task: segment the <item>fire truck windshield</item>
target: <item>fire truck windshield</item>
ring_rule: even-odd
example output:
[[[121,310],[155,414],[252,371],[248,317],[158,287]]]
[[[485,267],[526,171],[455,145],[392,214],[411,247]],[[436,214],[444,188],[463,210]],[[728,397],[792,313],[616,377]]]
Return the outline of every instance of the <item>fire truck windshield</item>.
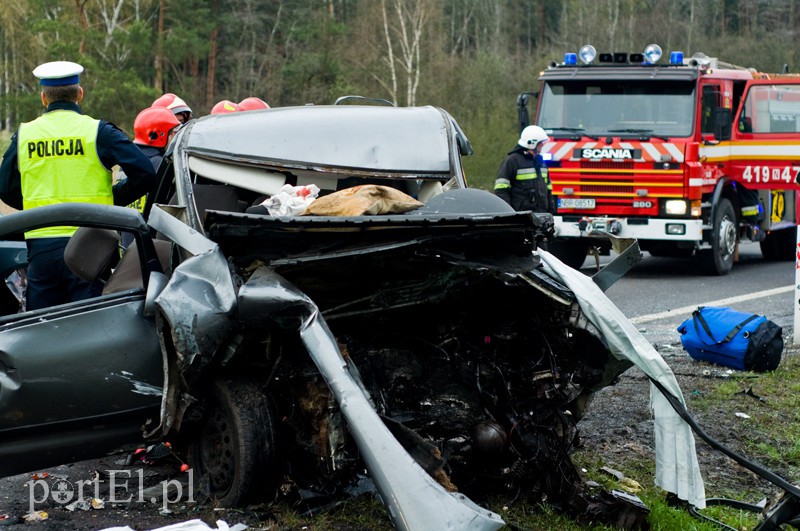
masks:
[[[687,137],[693,133],[695,110],[695,82],[671,81],[651,81],[639,79],[621,80],[587,80],[571,79],[546,82],[540,95],[538,125],[547,130],[552,130],[552,135],[556,138],[568,131],[583,130],[587,136],[599,136],[609,134],[616,136],[636,135],[640,137],[644,133],[652,137]]]

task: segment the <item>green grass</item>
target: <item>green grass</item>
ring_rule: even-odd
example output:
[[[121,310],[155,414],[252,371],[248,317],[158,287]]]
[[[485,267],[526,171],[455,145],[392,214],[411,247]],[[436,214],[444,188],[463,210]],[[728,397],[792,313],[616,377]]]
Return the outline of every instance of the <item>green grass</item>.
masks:
[[[0,130],[0,157],[4,153],[8,147],[10,143],[10,139],[13,133],[5,130]]]

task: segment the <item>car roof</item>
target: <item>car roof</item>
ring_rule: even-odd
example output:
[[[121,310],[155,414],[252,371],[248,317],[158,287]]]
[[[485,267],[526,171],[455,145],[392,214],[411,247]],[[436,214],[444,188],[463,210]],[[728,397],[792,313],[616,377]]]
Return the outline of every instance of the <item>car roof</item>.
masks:
[[[380,172],[425,173],[451,173],[458,146],[455,138],[460,132],[450,115],[437,107],[402,107],[350,105],[328,106],[309,105],[301,107],[288,107],[207,116],[190,123],[178,148],[195,154],[238,161],[268,161],[283,165],[301,167],[311,165],[357,169]]]

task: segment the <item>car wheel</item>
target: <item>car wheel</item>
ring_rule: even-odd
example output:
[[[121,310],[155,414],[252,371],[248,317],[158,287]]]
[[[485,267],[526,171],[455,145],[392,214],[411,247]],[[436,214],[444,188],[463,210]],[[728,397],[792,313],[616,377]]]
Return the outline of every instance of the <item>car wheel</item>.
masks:
[[[704,250],[698,254],[701,269],[705,273],[711,275],[726,275],[732,268],[737,242],[737,224],[734,210],[730,200],[722,198],[719,203],[714,216],[713,225],[712,248]]]
[[[213,384],[203,422],[189,446],[188,458],[197,478],[207,477],[210,496],[222,507],[239,506],[263,493],[270,484],[269,478],[275,444],[274,440],[273,415],[267,398],[253,382],[228,380],[218,380]]]
[[[570,239],[558,239],[548,245],[549,252],[554,255],[567,265],[575,269],[580,269],[586,259],[588,247],[584,240],[579,238],[574,238]]]
[[[774,231],[769,233],[764,241],[760,242],[761,251],[764,259],[771,261],[789,261],[795,259],[796,236],[796,230],[792,228]]]

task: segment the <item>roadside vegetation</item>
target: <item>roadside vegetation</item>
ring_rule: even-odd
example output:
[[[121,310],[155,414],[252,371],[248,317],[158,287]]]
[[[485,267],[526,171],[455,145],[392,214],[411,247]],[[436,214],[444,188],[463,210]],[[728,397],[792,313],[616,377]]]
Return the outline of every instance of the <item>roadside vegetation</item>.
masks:
[[[0,128],[14,131],[20,122],[32,119],[41,111],[37,84],[31,72],[40,63],[53,60],[74,60],[87,68],[81,80],[86,90],[84,109],[93,116],[112,121],[130,134],[135,115],[165,91],[179,94],[200,117],[225,98],[236,102],[248,96],[258,96],[274,107],[333,103],[338,97],[353,94],[390,100],[401,106],[436,105],[452,113],[473,143],[475,154],[464,161],[471,187],[490,188],[499,166],[518,135],[517,94],[536,90],[539,72],[585,44],[592,44],[601,52],[641,52],[648,43],[657,42],[665,51],[682,50],[688,58],[697,51],[730,63],[767,72],[798,71],[797,47],[786,44],[797,41],[800,15],[796,2],[737,0],[601,0],[586,2],[559,0],[521,3],[513,0],[324,0],[318,1],[274,0],[118,0],[113,2],[64,0],[4,0],[0,26],[5,72],[0,93]]]

